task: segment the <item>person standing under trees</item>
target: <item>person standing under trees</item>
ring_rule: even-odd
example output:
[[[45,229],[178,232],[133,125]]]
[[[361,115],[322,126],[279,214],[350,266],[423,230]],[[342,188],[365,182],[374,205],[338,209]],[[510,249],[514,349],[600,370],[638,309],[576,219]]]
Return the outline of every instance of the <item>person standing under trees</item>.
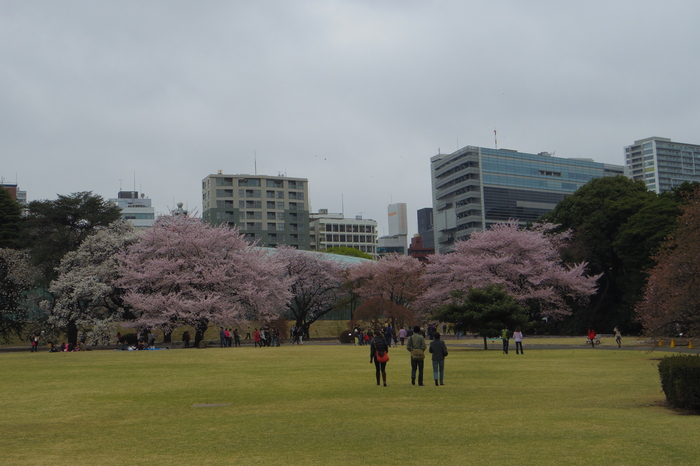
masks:
[[[413,385],[415,385],[416,373],[418,370],[418,386],[424,386],[423,382],[424,362],[426,345],[424,337],[420,333],[420,327],[415,325],[413,329],[414,333],[408,338],[406,348],[411,354],[411,381]]]
[[[405,328],[401,328],[399,332],[399,338],[402,346],[406,345],[405,344],[405,340],[407,336],[407,333]]]
[[[185,331],[182,336],[182,340],[184,343],[184,348],[189,348],[190,336],[189,331]]]
[[[522,343],[523,335],[520,327],[516,327],[515,331],[513,334],[514,341],[515,339],[516,354],[524,354]]]
[[[441,340],[439,332],[434,332],[433,339],[430,344],[429,351],[432,355],[432,362],[435,385],[438,386],[438,374],[439,376],[439,385],[444,385],[444,360],[448,353],[445,342]]]
[[[595,347],[595,343],[596,333],[594,329],[590,328],[588,331],[588,338],[590,341],[591,347],[593,348]]]
[[[240,334],[239,333],[237,328],[233,330],[234,346],[239,347],[241,346]]]
[[[614,328],[615,336],[615,340],[619,349],[621,346],[621,333],[618,327],[617,326]]]
[[[389,347],[384,337],[378,329],[375,336],[371,339],[370,350],[370,363],[374,362],[376,371],[376,377],[377,385],[380,385],[380,374],[383,381],[383,385],[387,387],[386,378],[386,361],[381,362],[377,359],[383,357],[385,353],[388,353]],[[368,335],[372,336],[373,332],[368,330]]]
[[[501,333],[501,337],[503,342],[503,352],[504,354],[508,354],[509,344],[509,332],[507,328],[504,328]]]

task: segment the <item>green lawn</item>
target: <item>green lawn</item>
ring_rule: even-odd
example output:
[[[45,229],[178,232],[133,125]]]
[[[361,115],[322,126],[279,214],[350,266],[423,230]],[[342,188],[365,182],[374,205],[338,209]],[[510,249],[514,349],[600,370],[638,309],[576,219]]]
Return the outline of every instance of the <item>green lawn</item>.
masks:
[[[545,350],[529,349],[524,356],[452,346],[446,365],[446,386],[435,387],[426,361],[426,387],[411,386],[408,351],[393,348],[388,366],[388,388],[376,386],[366,347],[309,344],[260,349],[246,348],[128,352],[98,351],[79,353],[0,353],[0,462],[4,465],[51,464],[61,465],[184,464],[524,464],[693,464],[700,456],[699,417],[666,409],[656,367],[660,354],[641,351]],[[198,403],[224,406],[195,407]]]

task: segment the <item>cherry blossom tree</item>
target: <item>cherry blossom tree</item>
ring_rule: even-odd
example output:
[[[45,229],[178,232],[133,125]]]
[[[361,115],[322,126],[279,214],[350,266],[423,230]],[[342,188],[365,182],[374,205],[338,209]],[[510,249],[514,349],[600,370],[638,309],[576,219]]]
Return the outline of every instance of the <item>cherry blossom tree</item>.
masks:
[[[126,290],[124,301],[140,315],[133,324],[141,328],[157,327],[168,333],[177,326],[190,325],[195,329],[194,345],[198,346],[211,322],[222,324],[239,324],[244,320],[272,321],[279,317],[290,297],[289,286],[290,280],[286,278],[283,264],[275,257],[247,242],[237,229],[226,226],[213,227],[194,217],[162,217],[142,235],[140,242],[131,246],[120,258],[122,278],[117,283]]]
[[[352,267],[348,271],[348,279],[352,292],[356,293],[363,300],[368,300],[372,298],[380,298],[396,305],[401,306],[413,312],[412,303],[420,296],[424,289],[421,277],[424,268],[420,261],[412,257],[395,254],[391,254],[381,258],[377,261],[371,261],[363,262]],[[397,326],[396,316],[388,315],[387,317],[391,322],[393,329]]]
[[[566,233],[555,234],[550,232],[555,225],[543,224],[529,230],[520,229],[515,222],[495,224],[489,230],[473,233],[468,240],[456,243],[454,253],[432,256],[424,274],[424,280],[428,288],[419,304],[436,311],[441,305],[449,303],[453,291],[467,295],[470,288],[481,288],[491,285],[502,284],[507,292],[528,309],[531,320],[546,317],[557,319],[569,314],[571,304],[576,301],[584,301],[595,292],[597,276],[585,277],[585,263],[568,266],[562,263],[559,248],[568,237]]]
[[[362,298],[380,297],[401,306],[408,307],[420,294],[424,288],[420,277],[423,271],[423,267],[419,261],[413,257],[393,254],[381,258],[377,261],[370,261],[362,262],[350,268],[348,278],[354,285],[354,289]]]
[[[63,257],[57,270],[57,278],[51,282],[49,289],[54,301],[45,305],[48,310],[48,323],[66,332],[68,341],[76,345],[79,331],[88,331],[102,334],[111,327],[111,323],[121,319],[123,315],[122,291],[114,285],[119,276],[119,267],[118,256],[138,241],[138,236],[130,223],[121,220],[111,224],[106,228],[101,229],[86,238],[75,251],[69,252]]]
[[[0,336],[7,339],[13,334],[19,336],[27,320],[26,294],[33,288],[38,272],[31,266],[29,255],[23,251],[2,248],[0,252]]]
[[[287,276],[291,279],[290,288],[292,296],[285,306],[295,321],[295,325],[302,330],[307,337],[310,325],[320,318],[336,308],[342,295],[347,292],[342,288],[345,281],[345,272],[340,263],[328,254],[299,250],[286,246],[280,246],[275,255],[284,265]]]
[[[643,327],[646,334],[654,336],[672,336],[679,333],[685,333],[695,336],[700,334],[700,190],[696,192],[683,207],[683,214],[678,218],[676,230],[668,237],[654,257],[656,265],[651,269],[643,297],[636,308],[637,316]]]

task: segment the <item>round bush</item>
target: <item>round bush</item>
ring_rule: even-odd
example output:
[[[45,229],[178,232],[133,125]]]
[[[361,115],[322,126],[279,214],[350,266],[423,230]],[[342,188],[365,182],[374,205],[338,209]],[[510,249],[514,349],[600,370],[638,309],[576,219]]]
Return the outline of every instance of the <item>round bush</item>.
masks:
[[[347,330],[343,330],[339,335],[339,341],[342,343],[347,343],[345,344],[353,343],[354,340],[351,332]]]

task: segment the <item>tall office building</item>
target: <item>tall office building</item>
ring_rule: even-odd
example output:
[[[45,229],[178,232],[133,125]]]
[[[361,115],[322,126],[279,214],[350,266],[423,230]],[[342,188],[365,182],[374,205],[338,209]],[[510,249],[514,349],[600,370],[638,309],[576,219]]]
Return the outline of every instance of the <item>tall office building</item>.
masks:
[[[700,182],[700,145],[674,142],[667,138],[653,137],[635,141],[633,145],[625,146],[625,161],[633,180],[643,180],[649,190],[659,193],[670,191],[685,182]]]
[[[139,196],[138,191],[118,191],[118,197],[109,199],[109,201],[117,205],[122,210],[122,219],[126,220],[133,224],[135,228],[146,228],[152,226],[155,222],[155,210],[152,206],[151,199],[146,197],[143,193]]]
[[[418,234],[422,239],[422,246],[429,249],[434,247],[433,213],[433,208],[422,208],[417,211],[417,220]]]
[[[333,247],[348,247],[357,249],[370,255],[375,258],[377,257],[377,221],[369,219],[364,219],[360,214],[354,218],[346,218],[340,213],[329,213],[327,209],[319,209],[319,213],[310,213],[310,249],[320,251]]]
[[[406,214],[407,210],[405,203],[396,203],[388,206],[388,217],[389,235],[378,238],[378,246],[377,250],[380,257],[387,254],[396,253],[405,255],[408,251],[408,231]]]
[[[396,203],[388,206],[388,220],[389,234],[390,236],[397,235],[408,235],[407,219],[406,215],[407,209],[405,203]]]
[[[514,220],[522,224],[535,221],[543,214],[554,208],[565,196],[572,193],[592,179],[605,176],[625,175],[625,167],[594,162],[589,159],[569,159],[554,157],[547,153],[531,154],[508,150],[468,146],[450,154],[439,154],[431,157],[431,170],[435,243],[436,252],[445,253],[452,250],[456,240],[467,240],[472,231],[481,231],[496,223]]]
[[[292,178],[283,176],[229,175],[220,173],[207,176],[202,182],[203,210],[202,217],[204,221],[213,224],[227,223],[231,225],[236,225],[249,241],[258,241],[258,246],[271,247],[284,244],[304,250],[310,249],[309,224],[308,180],[304,178]]]

